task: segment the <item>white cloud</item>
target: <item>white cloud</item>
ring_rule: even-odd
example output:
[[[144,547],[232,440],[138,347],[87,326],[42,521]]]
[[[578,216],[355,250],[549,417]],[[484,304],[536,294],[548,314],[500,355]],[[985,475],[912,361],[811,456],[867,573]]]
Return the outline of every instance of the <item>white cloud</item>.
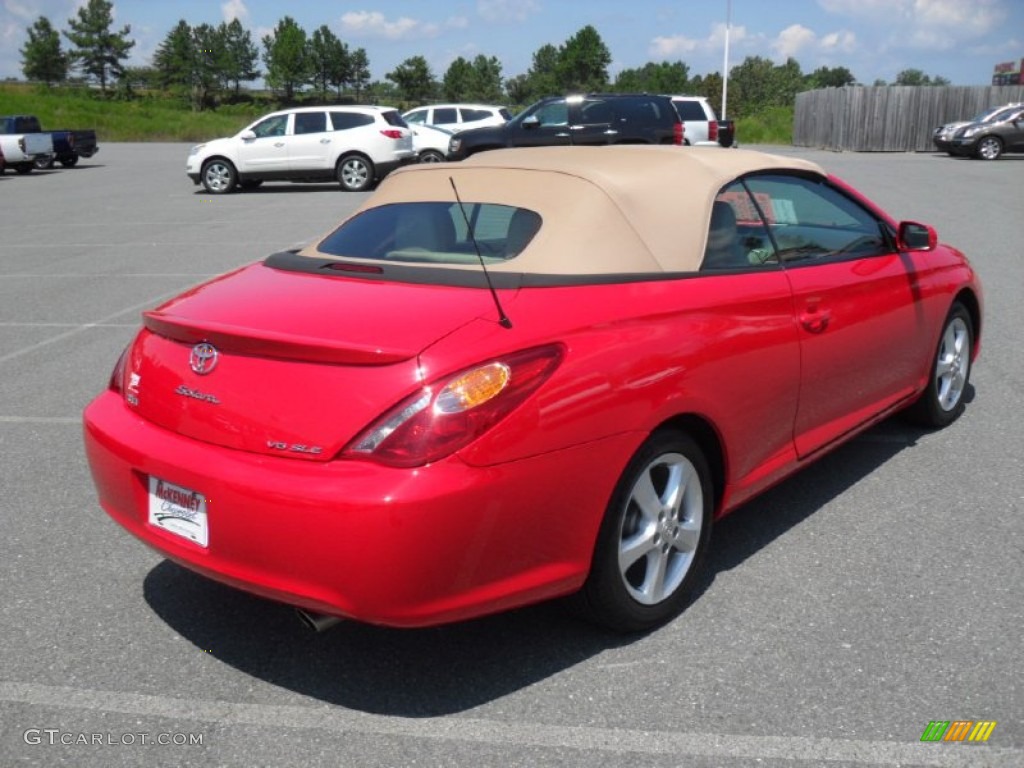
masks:
[[[382,38],[390,41],[435,38],[450,29],[462,29],[468,27],[468,20],[462,16],[451,17],[440,23],[422,21],[405,16],[390,20],[378,11],[356,11],[345,13],[341,18],[341,25],[344,32],[356,37]]]
[[[896,35],[910,45],[925,48],[930,46],[953,47],[963,41],[979,38],[998,29],[1006,18],[1006,0],[874,0],[818,0],[819,6],[826,12],[881,25],[879,31]]]
[[[34,9],[22,3],[16,2],[14,0],[4,0],[3,5],[3,9],[17,18],[27,21],[31,21],[38,17],[39,13]],[[12,26],[9,22],[7,26]]]
[[[857,40],[854,33],[846,31],[827,33],[821,39],[820,44],[820,48],[825,52],[853,53],[856,47]]]
[[[245,24],[249,22],[250,18],[250,13],[246,5],[244,0],[228,0],[220,5],[224,22],[229,23],[236,19]]]
[[[477,13],[488,22],[523,22],[530,16],[540,12],[541,8],[538,0],[477,0]]]
[[[780,59],[795,58],[801,51],[813,46],[817,40],[816,34],[810,29],[799,24],[794,24],[782,31],[771,45]]]
[[[727,25],[719,23],[713,25],[711,33],[703,39],[689,38],[684,35],[660,36],[653,38],[648,47],[648,54],[657,59],[669,59],[692,53],[715,53],[723,50]],[[730,27],[729,32],[730,46],[735,45],[748,38],[747,30],[743,25]]]

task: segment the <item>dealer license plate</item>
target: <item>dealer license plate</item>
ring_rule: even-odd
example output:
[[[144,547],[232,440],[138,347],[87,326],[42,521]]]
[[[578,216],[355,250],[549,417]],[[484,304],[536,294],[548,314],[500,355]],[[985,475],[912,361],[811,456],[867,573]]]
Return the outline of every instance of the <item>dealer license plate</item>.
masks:
[[[202,494],[187,488],[174,484],[153,476],[149,476],[149,495],[148,518],[150,524],[194,542],[203,547],[208,547],[208,533],[207,500]]]

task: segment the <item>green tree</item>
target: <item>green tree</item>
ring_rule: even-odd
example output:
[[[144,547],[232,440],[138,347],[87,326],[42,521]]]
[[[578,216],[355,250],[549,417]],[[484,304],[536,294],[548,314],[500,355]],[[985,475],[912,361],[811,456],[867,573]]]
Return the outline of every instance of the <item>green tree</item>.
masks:
[[[689,67],[681,61],[653,63],[649,62],[639,69],[626,69],[621,71],[615,79],[614,89],[619,92],[641,92],[671,94],[687,94],[690,88]]]
[[[191,88],[193,62],[195,55],[193,48],[192,28],[183,18],[170,31],[158,47],[153,57],[153,67],[158,72],[159,82],[164,89],[187,91]]]
[[[424,56],[414,56],[405,60],[392,71],[386,74],[386,78],[394,83],[405,98],[411,101],[422,103],[433,97],[438,85]]]
[[[919,69],[912,68],[899,71],[893,84],[905,86],[934,86],[949,85],[949,80],[940,76],[931,77]]]
[[[368,86],[370,79],[369,61],[365,49],[360,47],[353,51],[350,58],[349,82],[355,91],[357,101],[360,100],[361,94]]]
[[[266,80],[268,85],[282,94],[286,101],[292,102],[297,91],[309,82],[312,72],[307,43],[307,35],[292,17],[286,16],[279,21],[272,34],[266,35],[262,40],[264,48],[264,61],[267,67]]]
[[[846,67],[839,67],[831,68],[822,66],[808,75],[806,84],[809,89],[850,86],[855,84],[856,80],[852,73]]]
[[[223,44],[223,70],[222,75],[226,86],[232,86],[236,96],[240,93],[240,82],[247,82],[257,79],[261,74],[257,67],[259,52],[248,30],[244,29],[237,17],[228,24],[222,22],[218,29]]]
[[[453,102],[468,101],[473,84],[473,68],[469,61],[460,56],[453,61],[447,70],[442,80],[442,91],[446,99]]]
[[[612,59],[609,50],[594,27],[587,25],[565,42],[559,50],[559,59],[557,71],[560,85],[563,91],[598,91],[606,88],[608,81],[607,68]]]
[[[314,86],[320,90],[321,98],[326,100],[328,86],[336,86],[340,97],[341,87],[347,82],[349,75],[349,59],[347,47],[330,29],[327,25],[321,25],[313,34],[310,40],[309,51]]]
[[[530,95],[530,84],[528,75],[524,74],[520,74],[506,80],[505,87],[508,102],[513,105],[524,105],[528,102]]]
[[[63,33],[75,48],[70,53],[73,63],[88,77],[95,78],[100,84],[102,93],[106,95],[108,81],[118,79],[124,71],[124,63],[136,41],[130,39],[130,25],[126,25],[118,32],[111,32],[113,4],[107,0],[89,0],[86,5],[78,8],[77,17],[67,20],[70,30]]]
[[[769,59],[757,56],[750,56],[730,71],[729,88],[729,98],[730,112],[731,116],[749,116],[763,109],[779,106],[792,106],[797,93],[805,88],[805,80],[798,62],[790,57],[784,64],[776,66]]]
[[[42,81],[48,86],[66,79],[69,65],[68,56],[62,51],[60,36],[45,16],[40,16],[27,30],[27,40],[25,45],[20,51],[22,58],[22,71],[28,80]]]
[[[475,57],[471,65],[472,75],[469,97],[471,100],[490,103],[501,101],[503,92],[502,81],[502,66],[497,57],[493,56],[488,57],[481,54]]]
[[[205,23],[192,28],[192,39],[194,56],[191,77],[191,101],[193,110],[200,111],[213,104],[216,92],[219,86],[224,80],[223,74],[226,66],[226,57],[223,37],[218,29]]]
[[[559,95],[562,91],[559,80],[559,51],[554,45],[545,44],[534,52],[531,67],[527,74],[528,90],[528,100],[531,101],[548,96]]]

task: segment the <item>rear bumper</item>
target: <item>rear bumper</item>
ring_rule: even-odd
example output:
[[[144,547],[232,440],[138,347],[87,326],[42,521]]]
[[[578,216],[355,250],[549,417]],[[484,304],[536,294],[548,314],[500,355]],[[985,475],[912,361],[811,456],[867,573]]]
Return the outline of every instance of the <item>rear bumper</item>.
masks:
[[[401,470],[358,461],[313,462],[232,451],[178,436],[139,418],[124,405],[119,395],[107,391],[90,404],[84,414],[85,448],[101,505],[114,520],[163,555],[206,576],[259,595],[316,611],[389,626],[423,626],[471,618],[578,590],[587,575],[599,525],[618,474],[606,468],[625,466],[636,438],[625,435],[529,459],[490,467],[471,467],[454,457],[421,468]],[[148,523],[148,479],[150,475],[193,490],[208,498],[209,544],[207,549]]]

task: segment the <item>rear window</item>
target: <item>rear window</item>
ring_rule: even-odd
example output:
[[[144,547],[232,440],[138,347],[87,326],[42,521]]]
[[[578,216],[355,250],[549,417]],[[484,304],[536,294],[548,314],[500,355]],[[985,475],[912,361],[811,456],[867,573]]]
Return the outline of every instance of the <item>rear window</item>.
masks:
[[[330,114],[334,131],[344,130],[373,124],[374,120],[373,116],[365,113],[352,112],[332,111]]]
[[[673,101],[674,105],[682,121],[697,121],[708,120],[701,103],[694,101]]]
[[[489,119],[492,113],[486,110],[470,108],[462,108],[461,110],[462,122],[468,122]]]
[[[632,122],[639,122],[649,124],[657,124],[667,122],[675,123],[676,119],[674,114],[668,114],[672,104],[667,99],[663,102],[654,99],[644,98],[626,98],[617,99],[613,102],[616,113],[620,119]]]
[[[295,113],[294,134],[303,134],[324,132],[326,129],[325,113],[321,112],[314,112],[310,113]]]
[[[402,117],[400,113],[395,110],[382,111],[382,115],[385,121],[391,126],[403,128],[409,127]]]
[[[319,252],[341,257],[382,260],[405,263],[470,264],[478,262],[477,248],[486,261],[499,262],[511,259],[524,250],[539,230],[542,222],[540,215],[529,209],[497,204],[477,203],[422,202],[386,205],[366,210],[345,222],[318,246]]]
[[[433,115],[433,122],[438,123],[454,123],[458,122],[458,118],[457,109],[453,108],[435,108]]]

